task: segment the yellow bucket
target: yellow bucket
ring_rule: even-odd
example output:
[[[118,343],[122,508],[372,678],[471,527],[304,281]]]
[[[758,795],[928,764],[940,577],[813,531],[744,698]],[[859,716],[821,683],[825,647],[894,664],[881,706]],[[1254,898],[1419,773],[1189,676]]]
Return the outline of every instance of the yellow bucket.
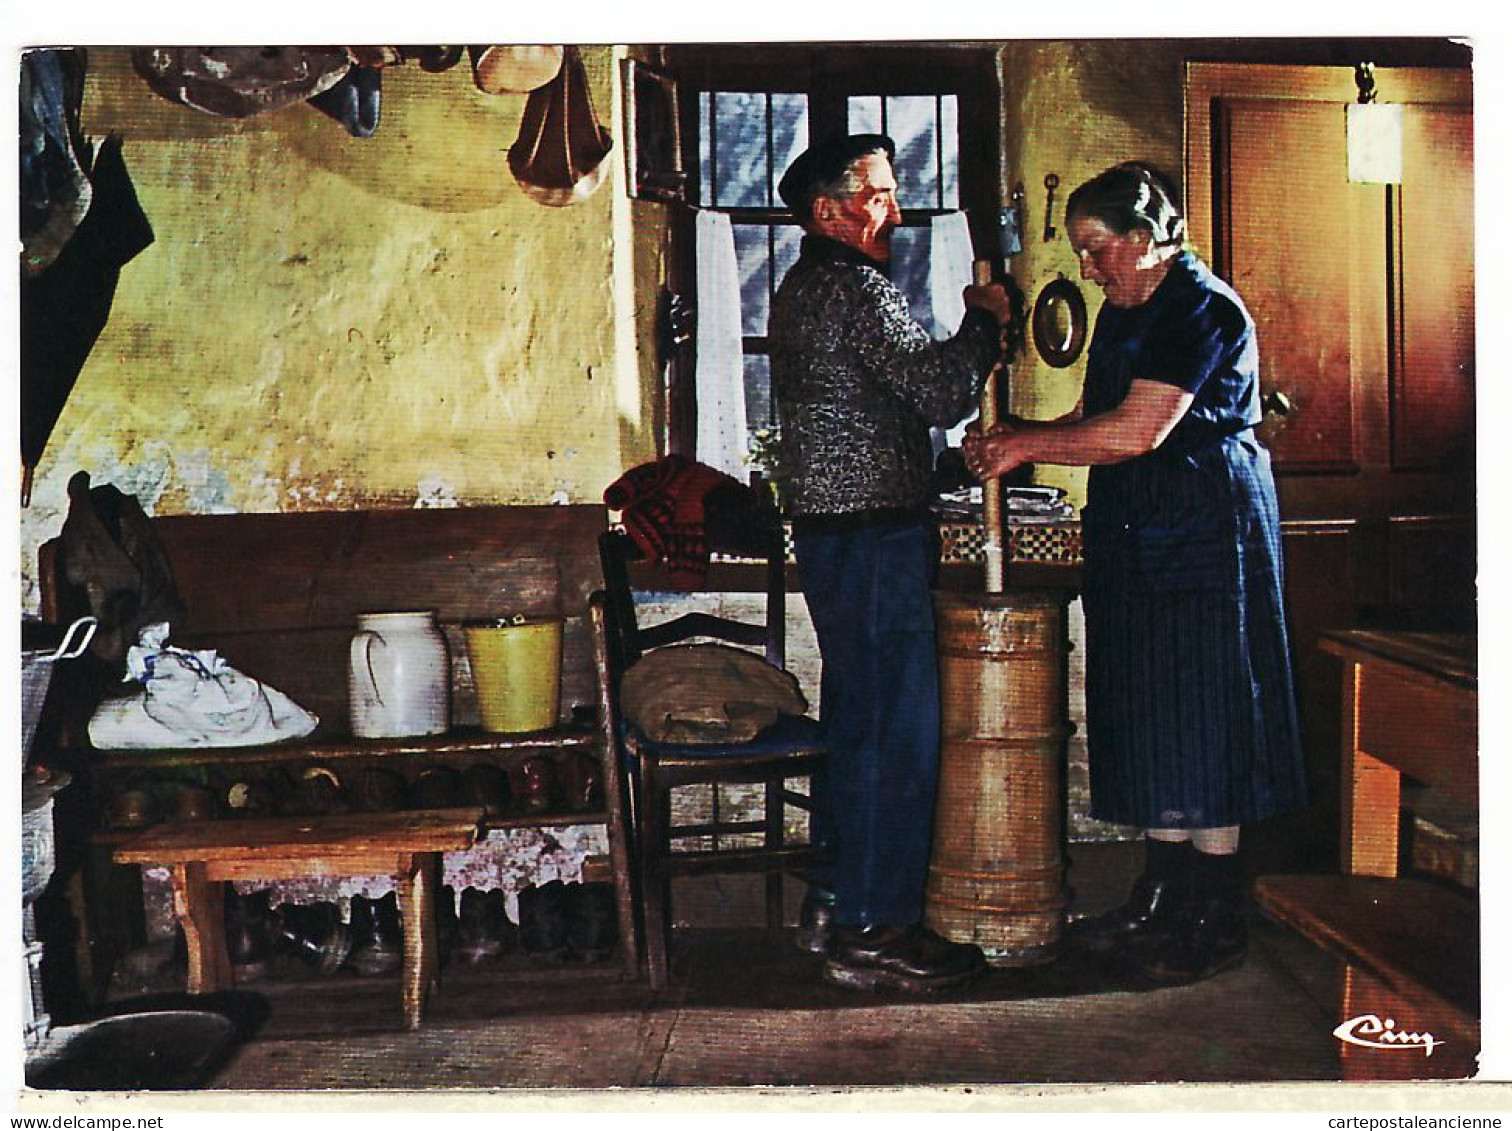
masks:
[[[559,709],[562,621],[556,619],[517,622],[499,621],[465,623],[463,628],[484,731],[507,733],[540,730],[556,726]]]

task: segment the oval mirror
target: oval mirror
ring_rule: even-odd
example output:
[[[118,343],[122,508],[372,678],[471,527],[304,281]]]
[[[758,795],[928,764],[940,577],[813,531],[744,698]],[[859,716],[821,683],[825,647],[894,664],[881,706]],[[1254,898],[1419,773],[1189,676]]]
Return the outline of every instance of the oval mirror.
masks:
[[[1087,331],[1087,310],[1080,289],[1070,280],[1061,275],[1042,289],[1036,300],[1032,315],[1032,332],[1037,351],[1048,365],[1058,368],[1070,366],[1079,356],[1085,344]]]

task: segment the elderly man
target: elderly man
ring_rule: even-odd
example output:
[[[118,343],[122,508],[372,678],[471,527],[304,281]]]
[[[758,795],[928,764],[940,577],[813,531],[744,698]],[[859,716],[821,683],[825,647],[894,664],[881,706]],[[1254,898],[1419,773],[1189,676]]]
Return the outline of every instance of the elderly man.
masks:
[[[921,925],[939,765],[939,701],[931,586],[938,558],[937,535],[927,508],[932,496],[930,425],[950,427],[968,415],[999,351],[1000,327],[1011,317],[1008,298],[1001,285],[967,287],[967,312],[955,337],[938,343],[909,316],[905,298],[886,276],[892,230],[901,222],[890,137],[859,135],[814,145],[793,163],[779,183],[779,193],[805,231],[799,258],[778,288],[770,318],[772,376],[790,495],[799,577],[818,636],[822,660],[821,715],[827,735],[828,765],[815,781],[815,837],[834,849],[834,868],[815,880],[804,910],[811,949],[826,952],[825,979],[838,985],[926,992],[962,984],[986,967],[979,948],[947,941]]]

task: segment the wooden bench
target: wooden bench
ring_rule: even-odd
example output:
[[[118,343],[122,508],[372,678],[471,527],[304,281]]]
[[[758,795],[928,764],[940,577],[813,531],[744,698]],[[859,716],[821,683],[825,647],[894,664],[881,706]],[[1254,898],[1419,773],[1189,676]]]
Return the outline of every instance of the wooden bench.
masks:
[[[184,930],[188,956],[187,988],[190,993],[208,993],[233,988],[234,976],[224,929],[224,881],[302,879],[324,876],[389,875],[395,878],[403,933],[402,1020],[405,1029],[419,1028],[427,995],[435,987],[439,967],[433,899],[439,882],[440,853],[469,848],[477,838],[484,811],[463,809],[379,814],[192,822],[160,826],[131,840],[114,851],[114,859],[123,864],[164,865],[172,868],[174,910]]]
[[[1479,916],[1477,895],[1437,881],[1399,876],[1401,780],[1403,773],[1473,808],[1478,799],[1477,684],[1473,637],[1350,631],[1325,634],[1321,647],[1344,661],[1342,876],[1261,876],[1254,887],[1258,904],[1272,916],[1345,960],[1339,1031],[1342,1075],[1349,1080],[1460,1078],[1474,1075],[1480,1045]],[[1401,1038],[1402,1033],[1428,1034],[1433,1046]]]
[[[281,691],[321,718],[316,732],[297,742],[238,748],[91,751],[80,724],[101,693],[98,686],[77,690],[90,677],[81,660],[55,682],[56,698],[74,701],[73,751],[59,750],[62,767],[76,770],[75,811],[58,835],[91,846],[77,873],[74,903],[85,937],[77,960],[88,997],[100,998],[119,954],[143,941],[146,930],[138,865],[119,864],[115,852],[144,830],[113,828],[107,814],[111,799],[135,784],[197,780],[222,800],[216,823],[241,815],[225,806],[230,785],[284,779],[323,766],[345,778],[381,765],[413,781],[425,768],[440,765],[464,772],[480,762],[505,770],[541,758],[556,770],[583,756],[596,760],[601,786],[597,800],[588,807],[559,800],[546,810],[488,812],[483,829],[601,825],[616,896],[622,972],[635,977],[639,968],[620,775],[607,708],[607,662],[602,625],[589,605],[602,584],[596,541],[608,522],[604,506],[575,505],[167,516],[152,519],[189,614],[169,643],[218,652],[231,665]],[[447,734],[409,739],[354,739],[348,726],[347,673],[350,640],[363,611],[434,609],[447,639],[451,661],[452,728]],[[461,625],[468,620],[512,615],[561,617],[564,626],[558,725],[527,735],[483,732]],[[65,545],[57,538],[40,549],[43,619],[62,623],[88,609],[86,594],[66,581]],[[191,822],[167,820],[163,836],[213,837],[212,832],[179,828]]]

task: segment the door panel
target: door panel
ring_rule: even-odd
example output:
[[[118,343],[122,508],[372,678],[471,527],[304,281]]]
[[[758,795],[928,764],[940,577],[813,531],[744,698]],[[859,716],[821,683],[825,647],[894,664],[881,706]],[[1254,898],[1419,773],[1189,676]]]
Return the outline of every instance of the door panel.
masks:
[[[1410,107],[1404,118],[1404,182],[1401,189],[1401,355],[1393,387],[1392,465],[1399,469],[1441,467],[1470,460],[1474,407],[1473,115],[1468,107]]]
[[[1369,283],[1385,276],[1385,241],[1371,241],[1355,195],[1338,191],[1346,158],[1338,106],[1258,97],[1223,99],[1227,164],[1224,192],[1228,229],[1222,242],[1228,259],[1218,267],[1245,299],[1255,320],[1261,348],[1263,396],[1280,392],[1292,407],[1286,415],[1270,414],[1261,433],[1281,470],[1350,472],[1359,467],[1355,396],[1357,389],[1384,382],[1384,371],[1358,373],[1356,368],[1383,366],[1385,357],[1355,350],[1355,328],[1380,321],[1385,294]]]
[[[1474,594],[1476,585],[1476,533],[1473,521],[1464,516],[1407,516],[1390,519],[1388,530],[1388,594],[1391,607],[1399,611],[1403,626],[1465,631],[1474,628],[1473,610],[1464,595]]]

